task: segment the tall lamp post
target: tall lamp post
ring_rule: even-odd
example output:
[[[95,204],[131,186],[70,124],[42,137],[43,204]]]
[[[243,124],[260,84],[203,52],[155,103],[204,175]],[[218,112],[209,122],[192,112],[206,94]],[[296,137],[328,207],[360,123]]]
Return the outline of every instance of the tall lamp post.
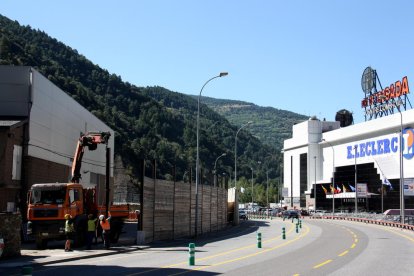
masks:
[[[358,210],[358,195],[357,178],[357,158],[356,160],[357,154],[357,146],[354,146],[354,150],[355,166],[355,170],[354,168],[355,172],[355,214],[357,214]]]
[[[398,106],[397,109],[400,115],[400,143],[399,157],[400,173],[400,184],[399,182],[400,190],[400,207],[401,223],[405,223],[405,212],[404,191],[404,181],[403,160],[403,122],[402,113],[400,109],[400,106]],[[386,96],[381,95],[383,96],[378,97],[382,100],[386,100]]]
[[[315,185],[314,192],[314,211],[316,214],[316,158],[318,157],[314,156],[314,180],[315,178],[314,185]]]
[[[269,209],[269,186],[268,188],[269,182],[268,171],[266,171],[266,178],[267,176],[266,185],[266,190],[267,204],[266,208]]]
[[[253,167],[249,168],[252,170],[252,209],[254,204],[253,197],[254,192],[253,179]],[[257,161],[257,165],[258,163],[259,165],[263,163],[261,161]],[[256,170],[259,171],[259,169]],[[258,175],[257,172],[256,175]]]
[[[401,223],[405,224],[405,211],[404,192],[404,181],[403,162],[403,121],[402,114],[399,108],[398,109],[400,116],[400,157],[399,155],[400,161],[400,209],[401,219]]]
[[[334,190],[335,188],[335,159],[334,148],[331,143],[327,141],[324,139],[321,140],[325,142],[332,148],[333,164],[332,179]],[[332,196],[332,219],[334,215],[335,205],[335,198],[334,200],[335,193],[333,193]]]
[[[240,131],[245,127],[246,127],[252,123],[252,121],[250,121],[240,127],[237,131],[235,137],[235,150],[234,157],[235,155],[234,178],[235,195],[235,199],[236,203],[237,203],[237,137]],[[238,214],[238,205],[239,204],[235,204],[235,213],[233,221],[234,225],[238,225],[239,221],[239,216],[235,214]]]
[[[252,195],[252,209],[254,212],[254,192],[253,177],[253,169],[251,166],[251,171],[252,175],[251,179]]]
[[[218,160],[222,157],[226,156],[226,153],[224,153],[222,154],[216,158],[214,166],[214,186],[218,186],[216,184],[217,173],[216,172],[216,165]]]
[[[207,84],[208,83],[214,79],[221,77],[227,76],[229,74],[226,72],[221,72],[220,74],[216,76],[211,78],[205,82],[200,91],[198,99],[197,120],[196,144],[196,183],[195,192],[196,196],[195,217],[195,237],[197,237],[198,219],[198,194],[199,174],[199,130],[200,100],[202,92],[204,88]]]
[[[241,130],[245,127],[246,127],[252,123],[252,121],[250,121],[240,127],[236,133],[235,138],[235,167],[234,178],[235,186],[234,184],[236,191],[237,189],[237,137],[240,131]]]

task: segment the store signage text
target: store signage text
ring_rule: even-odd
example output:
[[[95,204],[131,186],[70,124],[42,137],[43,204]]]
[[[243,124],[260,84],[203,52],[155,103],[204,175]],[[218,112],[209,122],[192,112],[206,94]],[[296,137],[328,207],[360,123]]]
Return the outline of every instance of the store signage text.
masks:
[[[361,158],[370,156],[374,156],[390,154],[399,152],[400,148],[399,138],[398,135],[393,137],[374,140],[363,141],[363,142],[356,144],[347,146],[347,159]],[[402,140],[403,138],[402,149],[404,158],[408,159],[412,159],[414,155],[414,130],[411,128],[407,128],[403,130]]]
[[[389,100],[401,97],[401,96],[409,94],[409,89],[408,80],[407,76],[406,76],[402,78],[402,81],[396,81],[395,84],[392,84],[388,87],[376,93],[372,94],[368,97],[364,98],[361,103],[362,108],[376,104],[383,104],[388,102]]]

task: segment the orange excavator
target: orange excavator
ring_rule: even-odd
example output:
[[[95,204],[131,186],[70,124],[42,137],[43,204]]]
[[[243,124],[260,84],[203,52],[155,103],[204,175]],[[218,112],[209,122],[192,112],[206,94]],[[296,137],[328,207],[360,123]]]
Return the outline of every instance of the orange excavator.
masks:
[[[65,215],[70,214],[74,220],[76,233],[75,238],[75,245],[82,245],[86,236],[87,226],[87,218],[88,214],[92,214],[95,218],[102,214],[108,215],[109,211],[111,216],[111,240],[116,243],[122,230],[123,223],[123,219],[128,218],[129,211],[127,205],[109,205],[109,179],[107,175],[106,203],[98,206],[96,188],[86,188],[80,183],[82,159],[86,147],[90,151],[96,150],[99,144],[104,144],[107,146],[110,136],[110,132],[90,132],[82,135],[78,141],[72,165],[72,175],[70,183],[53,183],[33,184],[28,193],[27,232],[28,236],[34,238],[39,249],[46,248],[49,240],[65,240]],[[109,154],[107,154],[107,174],[109,174]]]

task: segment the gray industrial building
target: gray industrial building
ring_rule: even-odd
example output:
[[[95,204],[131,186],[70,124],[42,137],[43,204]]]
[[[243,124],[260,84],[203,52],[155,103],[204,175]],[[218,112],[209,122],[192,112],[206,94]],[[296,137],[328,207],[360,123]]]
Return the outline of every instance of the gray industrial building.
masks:
[[[25,214],[26,193],[34,183],[68,182],[71,177],[71,168],[77,141],[82,133],[93,131],[110,131],[111,135],[108,146],[111,150],[110,161],[113,165],[114,139],[114,131],[32,67],[22,66],[0,66],[0,212],[14,212],[19,211]],[[82,176],[81,183],[86,186],[97,186],[100,203],[104,199],[106,152],[105,147],[98,147],[96,151],[85,152],[84,162],[82,166]],[[111,186],[113,182],[113,170],[110,168]]]

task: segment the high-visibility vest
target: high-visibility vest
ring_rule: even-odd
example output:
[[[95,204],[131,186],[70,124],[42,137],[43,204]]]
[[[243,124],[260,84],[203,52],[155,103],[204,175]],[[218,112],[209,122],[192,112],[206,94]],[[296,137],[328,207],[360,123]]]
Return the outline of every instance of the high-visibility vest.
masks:
[[[66,219],[65,226],[65,231],[66,233],[70,233],[74,232],[74,227],[73,222],[68,219],[67,221]]]
[[[98,219],[89,219],[88,222],[88,231],[91,232],[93,231],[93,233],[96,229],[96,220]]]
[[[103,230],[110,230],[110,224],[108,220],[103,220],[99,222],[101,223],[100,224]]]

